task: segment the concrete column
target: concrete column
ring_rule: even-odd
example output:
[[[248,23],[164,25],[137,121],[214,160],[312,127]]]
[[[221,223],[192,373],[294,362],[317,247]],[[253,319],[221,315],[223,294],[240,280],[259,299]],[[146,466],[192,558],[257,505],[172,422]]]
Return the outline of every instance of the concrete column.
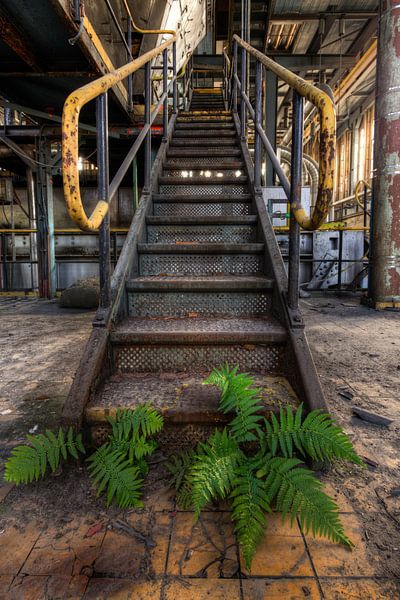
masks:
[[[400,5],[399,0],[380,0],[380,8],[378,42],[374,158],[374,198],[373,202],[371,264],[369,283],[369,298],[373,306],[378,309],[389,307],[400,307]]]

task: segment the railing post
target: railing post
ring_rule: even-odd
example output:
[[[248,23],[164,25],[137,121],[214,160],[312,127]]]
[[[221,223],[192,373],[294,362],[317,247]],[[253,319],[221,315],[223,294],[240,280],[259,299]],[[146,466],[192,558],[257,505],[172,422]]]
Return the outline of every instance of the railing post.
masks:
[[[246,106],[244,98],[244,94],[246,94],[246,86],[247,74],[246,70],[247,56],[246,51],[243,47],[241,50],[241,103],[240,105],[241,109],[240,113],[241,129],[241,137],[242,141],[246,141]]]
[[[293,90],[292,144],[291,151],[291,176],[290,199],[290,214],[291,212],[289,235],[289,270],[288,293],[288,303],[289,307],[292,311],[296,312],[298,308],[299,288],[300,254],[300,226],[297,222],[294,216],[293,208],[301,205],[302,183],[303,134],[303,98],[299,95],[297,91]]]
[[[238,51],[238,45],[236,40],[234,40],[233,45],[233,77],[232,102],[232,106],[233,112],[237,113],[237,103],[238,99],[237,92],[237,83],[236,79],[237,75]]]
[[[151,118],[151,63],[149,60],[145,65],[145,105],[144,124],[148,129],[145,140],[144,157],[144,184],[143,193],[148,195],[150,192],[151,159],[151,126],[150,122]]]
[[[96,98],[96,103],[97,151],[98,177],[98,193],[99,199],[108,202],[109,194],[109,167],[108,144],[108,112],[107,91]],[[105,309],[109,308],[111,300],[110,287],[111,266],[110,255],[110,215],[108,211],[100,226],[99,233],[99,267],[100,289],[100,300],[99,307]]]
[[[261,140],[260,135],[257,129],[257,126],[262,124],[262,74],[263,68],[261,63],[256,59],[255,88],[255,121],[254,125],[255,129],[254,164],[254,186],[257,191],[261,191]]]
[[[163,103],[163,137],[162,141],[165,142],[167,141],[168,127],[168,48],[163,51],[163,92],[166,96]]]
[[[177,113],[178,94],[177,85],[177,56],[176,41],[174,41],[173,44],[173,50],[172,48],[173,56],[173,114]]]
[[[132,29],[130,17],[128,15],[127,24],[127,43],[129,47],[128,60],[131,61],[132,59]],[[133,98],[133,76],[131,73],[128,77],[128,110],[132,112],[133,104],[132,106]]]

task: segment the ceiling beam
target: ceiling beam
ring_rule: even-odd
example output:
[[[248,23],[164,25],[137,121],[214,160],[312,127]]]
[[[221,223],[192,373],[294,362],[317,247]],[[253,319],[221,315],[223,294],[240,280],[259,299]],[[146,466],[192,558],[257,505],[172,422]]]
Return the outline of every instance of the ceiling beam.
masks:
[[[335,19],[356,20],[362,20],[377,17],[377,11],[359,11],[357,12],[351,11],[341,12],[334,13],[330,12],[314,13],[290,13],[275,15],[271,17],[271,23],[275,25],[280,24],[293,24],[305,22],[313,22],[318,21],[322,18],[334,17]]]
[[[319,27],[307,50],[308,53],[313,54],[318,53],[321,48],[331,32],[334,25],[335,25],[337,17],[332,15],[330,15],[320,19],[320,25],[321,27],[323,22],[324,26],[321,32]]]
[[[11,50],[27,65],[35,71],[41,71],[40,65],[29,44],[29,38],[13,25],[5,15],[0,11],[0,37]]]

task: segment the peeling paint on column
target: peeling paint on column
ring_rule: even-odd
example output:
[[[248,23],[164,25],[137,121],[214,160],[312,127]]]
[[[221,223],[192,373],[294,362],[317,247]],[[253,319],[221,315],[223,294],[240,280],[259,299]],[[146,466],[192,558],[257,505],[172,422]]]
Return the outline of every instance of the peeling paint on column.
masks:
[[[400,3],[396,0],[380,0],[380,11],[378,45],[374,159],[375,175],[372,244],[372,262],[370,288],[370,297],[375,307],[400,306]]]

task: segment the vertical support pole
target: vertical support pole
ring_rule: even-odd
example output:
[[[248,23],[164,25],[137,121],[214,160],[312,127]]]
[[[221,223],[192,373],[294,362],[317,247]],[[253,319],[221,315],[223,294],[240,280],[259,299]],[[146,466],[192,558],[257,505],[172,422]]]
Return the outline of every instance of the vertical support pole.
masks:
[[[255,129],[254,136],[255,134],[254,159],[254,186],[257,191],[261,191],[261,139],[256,126],[261,125],[262,115],[262,77],[263,67],[261,63],[256,59],[255,88]]]
[[[29,228],[33,229],[37,229],[36,216],[35,193],[35,188],[33,172],[31,168],[26,168],[27,194],[28,207],[29,221]],[[30,251],[31,271],[32,291],[36,290],[38,281],[37,266],[37,233],[30,233]]]
[[[234,40],[233,45],[233,72],[232,83],[233,87],[232,92],[232,108],[233,112],[237,113],[238,93],[236,78],[237,74],[238,54],[238,45],[236,40]]]
[[[109,167],[108,144],[108,101],[107,92],[97,97],[96,102],[97,151],[98,171],[98,198],[108,203],[109,193]],[[99,233],[99,266],[100,288],[100,308],[105,309],[109,308],[111,302],[110,283],[111,271],[110,248],[110,213],[108,211],[100,226]]]
[[[129,47],[129,52],[127,58],[128,61],[132,61],[132,26],[130,17],[128,15],[127,22],[127,43]],[[133,76],[131,73],[128,77],[128,110],[132,112],[133,104]]]
[[[339,238],[338,259],[338,279],[337,288],[340,292],[341,291],[342,285],[342,279],[343,257],[343,231],[341,228],[339,231]]]
[[[241,96],[240,111],[241,137],[242,141],[246,141],[246,116],[247,118],[246,110],[246,106],[244,96],[247,90],[246,86],[247,74],[246,66],[247,60],[247,55],[246,51],[243,47],[241,50]]]
[[[172,48],[173,56],[173,114],[177,114],[178,95],[177,97],[178,92],[177,87],[177,54],[176,41],[174,41],[173,44],[173,50]]]
[[[266,88],[265,99],[265,132],[273,148],[274,152],[276,152],[276,129],[277,107],[277,99],[278,79],[276,75],[267,69],[265,83]],[[265,184],[270,187],[274,185],[275,179],[274,169],[267,155],[266,160],[266,169]]]
[[[138,205],[139,200],[138,189],[137,165],[137,160],[136,155],[132,162],[132,181],[133,199],[134,213],[136,212]]]
[[[41,138],[38,145],[38,155],[40,164],[37,173],[37,192],[36,196],[37,208],[36,212],[37,216],[37,228],[39,289],[39,296],[50,298],[54,296],[56,291],[55,243],[54,238],[53,186],[51,169],[45,166],[50,163],[51,158],[49,148],[45,139]]]
[[[148,195],[150,192],[151,160],[151,126],[150,122],[151,114],[151,64],[149,60],[145,65],[145,127],[148,129],[146,134],[144,152],[145,153],[144,160],[144,186],[143,193]]]
[[[294,216],[294,211],[301,203],[302,179],[303,136],[303,98],[293,89],[293,113],[292,136],[291,163],[290,214],[291,212],[289,235],[289,271],[288,294],[288,303],[289,307],[292,311],[296,312],[298,308],[299,286],[300,256],[300,227]]]
[[[379,0],[379,17],[375,116],[374,168],[375,167],[372,217],[371,221],[372,239],[369,278],[369,298],[375,309],[400,308],[400,152],[399,143],[400,121],[400,75],[399,60],[400,38],[400,5],[398,0]]]
[[[163,94],[166,94],[166,97],[163,103],[163,136],[162,141],[165,142],[167,141],[168,129],[168,49],[163,50]]]

